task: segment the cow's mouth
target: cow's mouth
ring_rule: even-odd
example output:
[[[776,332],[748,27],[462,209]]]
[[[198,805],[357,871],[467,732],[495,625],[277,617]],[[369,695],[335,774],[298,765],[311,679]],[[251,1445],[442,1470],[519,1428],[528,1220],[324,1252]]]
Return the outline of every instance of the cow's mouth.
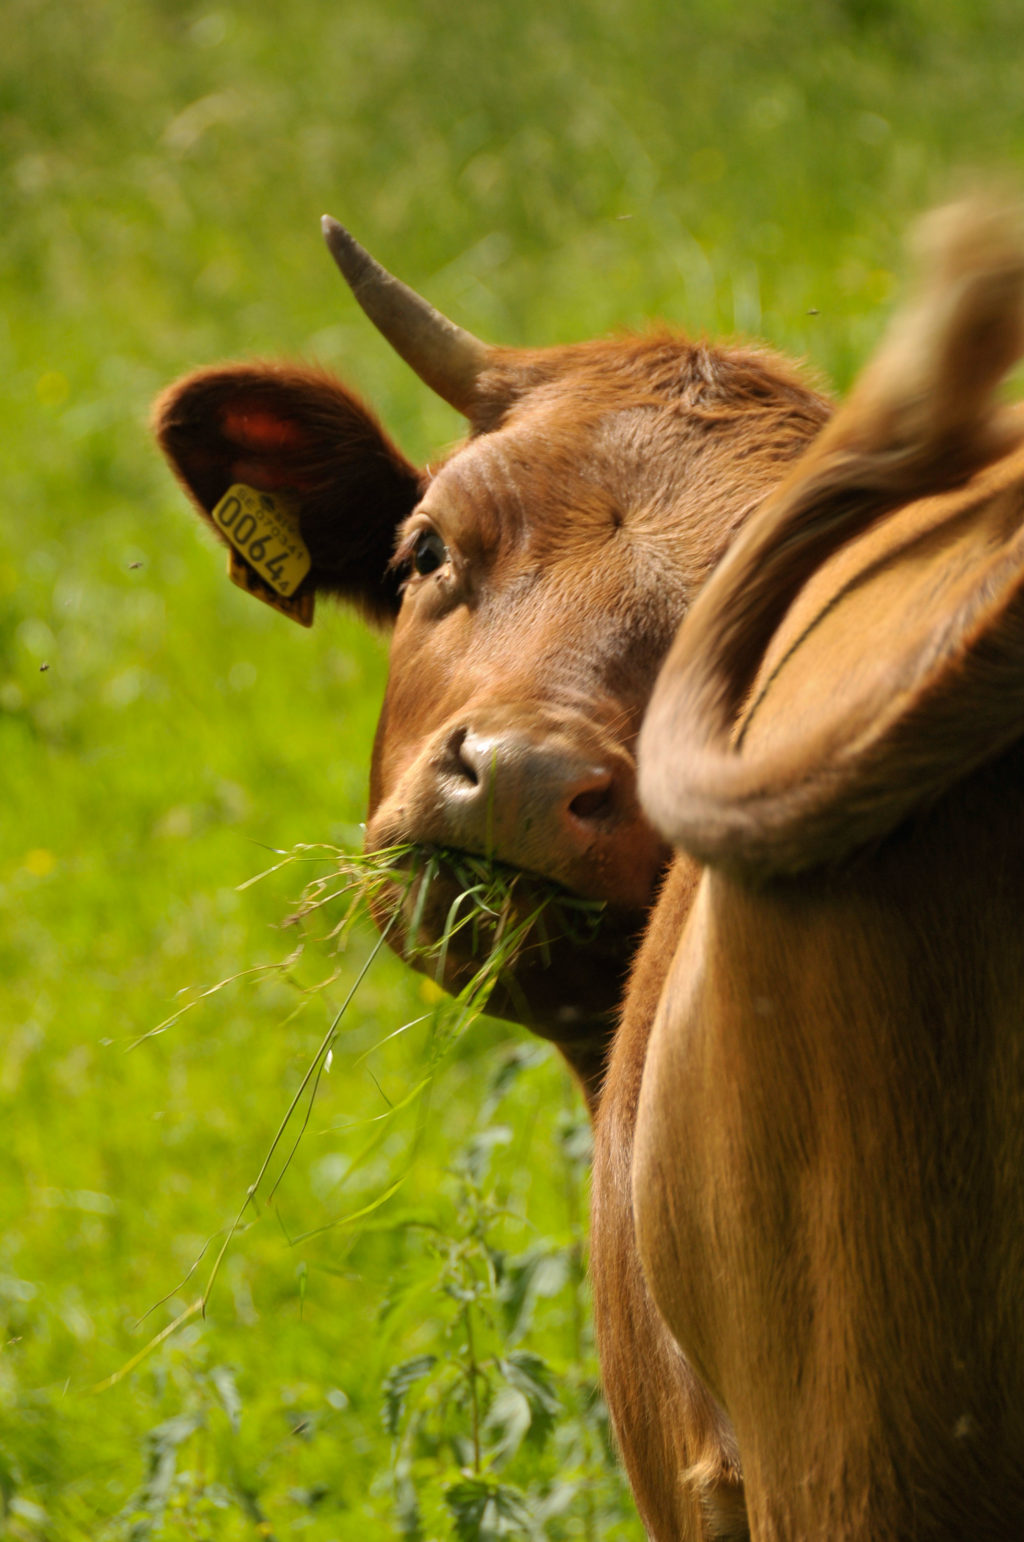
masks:
[[[615,1021],[631,961],[646,920],[646,911],[583,898],[549,880],[472,853],[424,845],[410,845],[375,855],[387,862],[393,877],[377,886],[370,903],[377,926],[389,929],[388,941],[409,964],[437,980],[449,993],[480,992],[488,1014],[515,1022],[542,1036],[563,1043],[608,1034]]]

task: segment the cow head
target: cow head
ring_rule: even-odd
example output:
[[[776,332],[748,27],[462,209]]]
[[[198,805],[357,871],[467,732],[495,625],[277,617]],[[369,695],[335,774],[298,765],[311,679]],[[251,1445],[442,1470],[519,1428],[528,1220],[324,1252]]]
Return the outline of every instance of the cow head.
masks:
[[[566,1045],[603,1042],[668,852],[637,804],[633,747],[656,675],[686,608],[736,531],[826,419],[828,406],[776,358],[756,350],[715,348],[664,332],[541,350],[489,348],[455,327],[382,270],[332,221],[325,221],[328,244],[365,311],[428,385],[465,414],[470,437],[437,468],[416,468],[397,450],[366,406],[331,376],[313,368],[247,365],[200,371],[169,389],[156,405],[155,430],[176,471],[207,521],[232,483],[291,498],[311,562],[297,594],[333,593],[392,631],[390,676],[373,754],[367,841],[373,849],[404,843],[477,852],[607,906],[605,922],[590,945],[568,941],[520,970],[491,1007]],[[420,932],[440,929],[454,894],[441,882],[419,915]],[[472,961],[451,949],[444,981],[458,987]]]

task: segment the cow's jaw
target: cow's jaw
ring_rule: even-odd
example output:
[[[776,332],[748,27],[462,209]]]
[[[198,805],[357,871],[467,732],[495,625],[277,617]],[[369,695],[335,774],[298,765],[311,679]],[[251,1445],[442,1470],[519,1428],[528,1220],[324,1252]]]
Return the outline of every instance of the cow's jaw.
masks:
[[[595,1043],[604,1048],[615,1024],[629,969],[646,920],[646,911],[578,902],[577,897],[529,874],[498,867],[491,895],[498,894],[494,915],[482,910],[471,892],[480,869],[475,854],[418,845],[406,851],[394,886],[378,894],[372,908],[379,927],[388,927],[388,941],[409,964],[436,980],[451,994],[459,994],[475,979],[488,981],[487,1013],[521,1025],[561,1046]],[[504,960],[505,944],[517,937],[510,966]]]

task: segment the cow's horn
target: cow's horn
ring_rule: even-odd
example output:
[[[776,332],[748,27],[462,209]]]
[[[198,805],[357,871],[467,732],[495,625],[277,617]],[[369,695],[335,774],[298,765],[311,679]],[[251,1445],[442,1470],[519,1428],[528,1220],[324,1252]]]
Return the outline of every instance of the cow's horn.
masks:
[[[381,267],[335,219],[325,215],[321,222],[328,248],[364,312],[396,351],[434,392],[465,414],[473,402],[477,380],[489,357],[488,347],[447,319],[420,296]]]

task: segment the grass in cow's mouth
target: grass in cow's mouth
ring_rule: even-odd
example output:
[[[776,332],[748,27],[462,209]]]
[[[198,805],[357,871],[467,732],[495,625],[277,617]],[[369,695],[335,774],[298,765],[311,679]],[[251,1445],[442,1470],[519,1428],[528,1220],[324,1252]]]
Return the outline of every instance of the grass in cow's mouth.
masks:
[[[606,909],[606,902],[577,897],[557,884],[486,857],[457,849],[408,843],[372,852],[348,852],[338,848],[316,847],[319,856],[334,855],[335,869],[312,880],[306,889],[296,920],[340,900],[348,900],[346,911],[331,935],[341,934],[355,916],[369,910],[380,926],[401,922],[404,954],[419,968],[441,980],[453,946],[477,963],[470,981],[472,998],[482,1012],[497,979],[511,970],[527,948],[546,962],[551,945],[562,938],[582,946],[594,940]],[[426,925],[440,890],[448,905],[440,926]]]

